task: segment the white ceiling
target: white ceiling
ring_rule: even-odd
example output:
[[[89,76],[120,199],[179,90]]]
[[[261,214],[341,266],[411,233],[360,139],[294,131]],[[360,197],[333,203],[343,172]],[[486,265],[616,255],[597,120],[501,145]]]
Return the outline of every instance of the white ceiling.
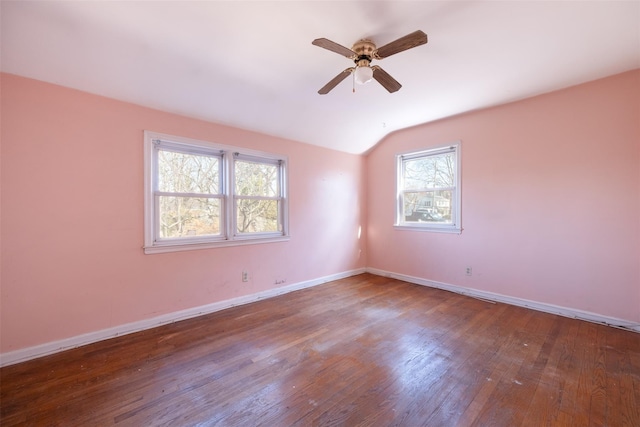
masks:
[[[1,70],[8,72],[175,113],[353,153],[364,153],[391,131],[468,111],[516,100],[640,67],[640,1],[360,1],[129,1],[1,1]],[[321,36],[348,47],[365,37],[381,46],[418,29],[428,34],[429,43],[376,62],[404,86],[397,93],[389,94],[375,80],[352,93],[352,78],[346,79],[325,96],[316,91],[341,71],[353,65],[351,60],[310,43]]]

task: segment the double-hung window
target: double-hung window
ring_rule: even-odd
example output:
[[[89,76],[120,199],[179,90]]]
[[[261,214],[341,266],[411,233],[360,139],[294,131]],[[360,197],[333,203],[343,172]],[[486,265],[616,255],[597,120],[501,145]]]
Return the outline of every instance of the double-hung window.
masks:
[[[429,231],[461,233],[460,186],[460,142],[444,146],[397,155],[397,190],[396,227]]]
[[[276,155],[150,132],[145,132],[145,253],[153,253],[242,244],[274,242],[287,239],[286,157]]]
[[[235,153],[233,171],[234,191],[235,235],[239,238],[264,234],[279,233],[283,231],[283,211],[282,206],[284,201],[282,189],[283,185],[282,160],[278,159],[269,159]]]

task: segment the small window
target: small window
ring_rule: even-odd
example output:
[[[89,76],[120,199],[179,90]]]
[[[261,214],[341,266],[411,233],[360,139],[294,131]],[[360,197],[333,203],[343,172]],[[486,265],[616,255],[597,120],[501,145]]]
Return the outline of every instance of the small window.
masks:
[[[252,243],[274,242],[287,239],[286,159],[279,156],[247,150],[239,153],[238,148],[219,145],[177,137],[145,132],[145,253],[152,253]]]
[[[398,155],[397,160],[397,194],[396,227],[443,232],[461,232],[460,215],[460,142],[446,146]]]

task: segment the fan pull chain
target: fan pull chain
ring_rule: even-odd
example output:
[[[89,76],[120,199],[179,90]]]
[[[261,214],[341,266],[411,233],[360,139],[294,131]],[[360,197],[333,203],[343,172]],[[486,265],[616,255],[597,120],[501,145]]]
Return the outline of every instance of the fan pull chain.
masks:
[[[353,72],[351,73],[353,78],[352,79],[353,86],[352,93],[355,93],[355,72]]]

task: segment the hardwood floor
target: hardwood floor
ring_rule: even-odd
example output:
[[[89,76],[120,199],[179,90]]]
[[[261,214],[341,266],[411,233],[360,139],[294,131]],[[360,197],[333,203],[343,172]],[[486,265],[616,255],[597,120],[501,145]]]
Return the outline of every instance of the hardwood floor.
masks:
[[[364,274],[259,302],[117,338],[0,369],[1,426],[27,425],[94,426],[208,425],[237,426],[640,426],[640,334],[511,306],[492,303],[382,277]]]

